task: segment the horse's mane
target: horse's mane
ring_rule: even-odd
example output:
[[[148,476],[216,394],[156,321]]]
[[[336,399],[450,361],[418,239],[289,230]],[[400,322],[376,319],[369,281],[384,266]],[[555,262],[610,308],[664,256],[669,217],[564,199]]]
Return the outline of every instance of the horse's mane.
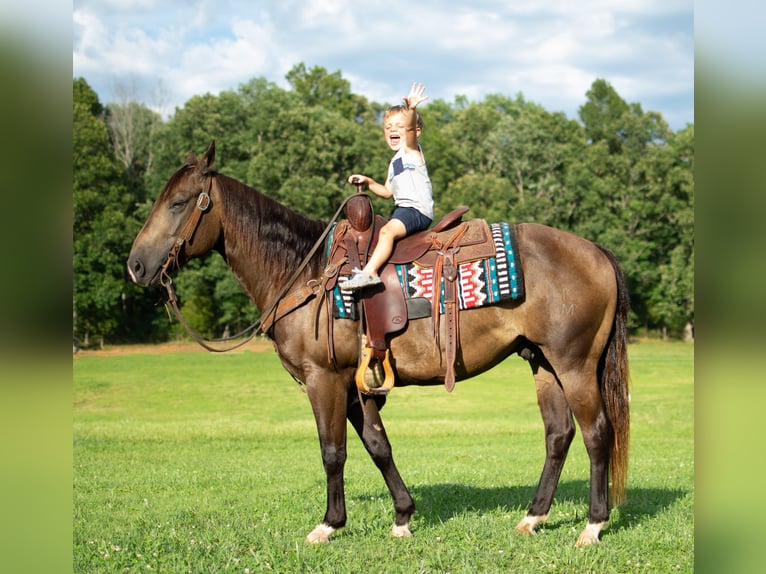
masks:
[[[287,277],[297,268],[325,229],[326,222],[311,219],[295,212],[257,190],[231,177],[215,172],[218,187],[224,197],[221,205],[228,228],[240,238],[242,248],[251,252],[247,255],[267,266],[278,276],[281,274]],[[325,251],[319,248],[308,269],[316,275],[320,273]]]

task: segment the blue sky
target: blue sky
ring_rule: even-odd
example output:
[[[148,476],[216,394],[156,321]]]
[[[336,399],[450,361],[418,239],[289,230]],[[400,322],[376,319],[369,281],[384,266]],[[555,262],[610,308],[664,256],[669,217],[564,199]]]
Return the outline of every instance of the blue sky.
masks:
[[[73,0],[73,77],[84,77],[104,103],[136,98],[167,117],[194,95],[232,90],[255,77],[264,77],[286,88],[285,75],[297,62],[341,72],[353,91],[381,104],[398,102],[414,80],[424,83],[431,98],[452,101],[460,94],[476,101],[491,93],[522,96],[550,111],[562,111],[574,119],[593,80],[604,77],[627,102],[639,102],[645,111],[659,111],[675,131],[694,121],[694,0],[529,0],[525,2],[502,0],[454,1],[423,0],[401,4],[377,0],[197,0]]]

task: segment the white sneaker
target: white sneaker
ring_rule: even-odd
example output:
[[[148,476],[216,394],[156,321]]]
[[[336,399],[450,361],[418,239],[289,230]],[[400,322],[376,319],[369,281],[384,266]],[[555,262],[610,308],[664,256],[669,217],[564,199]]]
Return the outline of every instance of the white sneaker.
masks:
[[[339,284],[340,289],[345,290],[357,290],[382,283],[382,281],[379,276],[374,276],[359,269],[355,268],[352,276]]]

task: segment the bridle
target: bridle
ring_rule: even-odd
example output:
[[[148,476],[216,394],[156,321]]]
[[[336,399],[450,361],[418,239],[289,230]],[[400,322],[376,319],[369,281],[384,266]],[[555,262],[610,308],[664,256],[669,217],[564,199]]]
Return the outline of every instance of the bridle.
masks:
[[[191,239],[198,225],[202,215],[209,208],[211,203],[210,192],[212,188],[212,177],[210,177],[206,191],[202,191],[197,198],[196,205],[189,219],[186,223],[168,254],[166,261],[161,268],[160,277],[160,283],[167,288],[172,287],[172,280],[168,272],[171,267],[181,268],[178,259],[182,246]]]
[[[168,254],[167,258],[160,271],[160,284],[166,289],[167,297],[165,304],[166,308],[172,311],[175,316],[197,343],[210,352],[227,352],[238,348],[248,343],[259,333],[260,320],[258,320],[239,333],[232,336],[216,339],[208,339],[199,334],[190,326],[181,313],[170,273],[173,268],[180,268],[179,257],[184,244],[191,240],[198,226],[202,216],[209,208],[211,204],[210,193],[212,189],[213,175],[209,175],[206,187],[198,196],[195,207],[185,225]],[[245,339],[232,346],[224,348],[213,347],[208,343],[220,343],[238,339],[246,335]]]
[[[198,195],[195,207],[188,220],[169,252],[167,258],[160,271],[160,284],[165,288],[167,295],[165,306],[170,309],[187,331],[202,347],[211,352],[227,352],[241,347],[248,343],[256,336],[263,333],[261,326],[266,320],[271,326],[276,318],[277,308],[280,302],[285,296],[321,246],[344,208],[350,199],[363,192],[359,185],[357,193],[346,198],[341,204],[326,227],[321,235],[265,313],[256,321],[235,335],[214,339],[207,339],[195,331],[183,317],[178,306],[178,300],[173,287],[173,282],[169,272],[174,268],[180,268],[179,257],[182,248],[193,236],[198,226],[202,216],[209,208],[211,204],[210,194],[215,174],[211,173],[208,177],[206,188]],[[212,347],[209,343],[221,343],[238,339],[242,337],[246,337],[242,341],[225,348]]]

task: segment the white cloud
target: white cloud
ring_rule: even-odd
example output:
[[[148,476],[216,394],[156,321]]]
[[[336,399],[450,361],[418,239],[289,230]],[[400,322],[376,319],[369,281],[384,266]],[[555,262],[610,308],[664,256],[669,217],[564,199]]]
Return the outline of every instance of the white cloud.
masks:
[[[349,1],[335,0],[306,0],[305,4],[296,15],[299,18],[301,26],[308,29],[317,28],[328,26],[347,30],[353,27],[353,0]]]
[[[210,92],[215,93],[229,89],[234,89],[240,84],[255,76],[269,76],[285,72],[286,61],[292,62],[296,56],[288,50],[283,50],[275,41],[273,27],[269,21],[262,25],[248,20],[238,20],[233,22],[231,29],[234,38],[219,38],[210,43],[197,43],[187,48],[184,52],[179,69],[175,70],[174,78],[180,87],[180,91],[188,96]]]
[[[284,86],[284,75],[299,62],[341,72],[355,91],[378,103],[397,101],[413,80],[425,82],[432,98],[451,100],[458,94],[477,100],[490,93],[521,94],[553,111],[563,110],[574,117],[589,87],[598,76],[609,80],[626,100],[641,102],[645,109],[657,109],[650,103],[668,95],[686,101],[686,121],[693,121],[693,19],[692,0],[584,0],[574,4],[568,0],[510,3],[504,0],[480,0],[469,5],[454,1],[417,3],[400,10],[387,0],[288,0],[265,4],[234,0],[215,3],[211,0],[198,0],[190,6],[181,0],[105,0],[97,1],[77,0],[73,14],[73,75],[85,77],[103,99],[109,99],[108,82],[136,74],[146,82],[161,79],[172,92],[173,105],[180,106],[193,95],[230,89],[259,75]],[[675,117],[684,115],[676,101]]]
[[[98,69],[99,62],[95,55],[103,47],[107,40],[107,29],[96,16],[85,10],[74,10],[73,17],[74,44],[73,51],[73,69],[81,75]]]

